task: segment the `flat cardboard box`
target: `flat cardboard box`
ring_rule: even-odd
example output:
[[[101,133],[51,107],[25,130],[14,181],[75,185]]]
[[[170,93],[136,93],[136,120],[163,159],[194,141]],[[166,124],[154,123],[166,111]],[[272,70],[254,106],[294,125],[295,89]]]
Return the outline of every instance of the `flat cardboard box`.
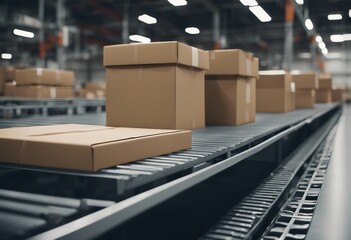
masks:
[[[330,89],[317,89],[316,92],[316,102],[319,103],[331,103],[332,101],[332,90]]]
[[[318,74],[314,72],[308,72],[304,73],[299,73],[297,74],[293,73],[292,75],[292,79],[295,83],[296,87],[296,89],[318,89],[319,85],[319,81]]]
[[[256,78],[250,78],[230,76],[206,76],[205,87],[205,103],[206,125],[238,125],[256,121]]]
[[[4,92],[4,96],[9,97],[13,97],[17,94],[15,94],[16,89],[15,91],[16,87],[16,82],[7,82],[5,83]]]
[[[73,96],[73,89],[70,87],[58,87],[40,86],[38,85],[32,86],[28,85],[30,86],[18,86],[14,89],[15,93],[15,97],[32,98],[72,98]]]
[[[314,92],[317,90],[313,89],[301,89],[297,88],[296,91],[296,108],[314,108],[315,102],[316,93]]]
[[[259,79],[256,84],[257,85],[256,94],[256,106],[257,112],[287,112],[295,110],[295,86],[292,80],[291,74],[285,71],[279,70],[275,71],[260,71]]]
[[[331,74],[327,73],[320,73],[319,76],[319,89],[332,90],[332,79]]]
[[[176,41],[171,41],[169,42],[155,42],[144,44],[137,43],[135,44],[125,44],[106,46],[104,47],[103,60],[105,67],[120,66],[142,65],[159,64],[176,64],[190,66],[202,69],[209,69],[209,56],[207,51],[201,50]]]
[[[30,69],[16,70],[15,76],[16,80],[18,86],[25,85],[40,85],[55,86],[59,86],[70,87],[74,85],[74,72],[72,71],[56,70],[40,68],[28,68]]]
[[[258,77],[258,59],[253,57],[253,54],[239,49],[227,49],[225,50],[216,50],[210,51],[210,69],[206,71],[206,75],[225,75],[251,77]]]
[[[332,101],[335,102],[341,102],[345,101],[345,89],[333,89],[332,92]]]
[[[96,171],[103,168],[112,167],[116,165],[186,149],[191,147],[191,131],[177,130],[144,129],[118,128],[100,126],[67,124],[69,125],[57,125],[36,127],[0,129],[0,161],[10,163],[30,165],[45,167],[87,171]]]
[[[207,51],[198,50],[187,45],[176,42],[160,42],[162,43],[142,44],[127,44],[110,46],[104,47],[104,63],[106,67],[107,90],[106,103],[106,116],[108,126],[122,127],[134,127],[166,129],[187,129],[204,128],[205,122],[204,69],[208,68],[209,55]]]

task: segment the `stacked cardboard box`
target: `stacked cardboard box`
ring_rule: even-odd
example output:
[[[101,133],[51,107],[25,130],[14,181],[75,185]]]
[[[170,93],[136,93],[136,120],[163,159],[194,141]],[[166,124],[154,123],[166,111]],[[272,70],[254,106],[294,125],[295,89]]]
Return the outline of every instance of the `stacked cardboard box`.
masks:
[[[295,110],[295,85],[293,81],[290,73],[283,70],[274,70],[270,71],[259,71],[259,80],[257,81],[256,98],[256,104],[257,112],[287,112]]]
[[[86,83],[85,87],[81,89],[80,90],[78,93],[78,97],[91,99],[100,98],[105,98],[106,94],[106,82],[104,81],[101,81],[97,82],[90,82]]]
[[[205,69],[209,69],[209,56],[208,52],[177,42],[156,42],[147,44],[127,44],[107,46],[104,47],[104,65],[106,68],[107,90],[106,103],[107,126],[137,127],[170,129],[190,129],[201,128],[205,126],[205,112],[204,81]]]
[[[34,98],[69,98],[73,97],[74,73],[71,71],[58,70],[54,70],[38,68],[31,68],[27,69],[21,70],[16,70],[15,74],[16,86],[11,88],[15,97]]]
[[[5,86],[9,85],[13,86],[15,83],[14,84],[15,78],[15,73],[16,69],[22,69],[26,68],[25,66],[21,65],[17,65],[13,66],[9,66],[5,68],[1,68],[0,71],[0,95],[1,95],[9,96],[6,92],[7,87]]]
[[[335,102],[344,102],[346,98],[346,89],[344,88],[334,88],[332,91],[332,101]]]
[[[292,74],[292,78],[294,83],[295,83],[296,89],[296,95],[295,104],[296,108],[313,108],[315,104],[315,98],[316,92],[315,94],[316,88],[317,90],[319,86],[319,82],[317,73],[313,72],[307,72],[305,73],[296,73]]]
[[[331,103],[332,101],[332,78],[330,74],[328,73],[322,73],[320,74],[319,75],[319,88],[316,92],[316,102],[319,103]]]
[[[205,92],[206,120],[206,124],[229,125],[238,125],[256,121],[256,80],[258,77],[258,58],[255,58],[252,53],[236,49],[231,50],[215,50],[210,52],[210,69],[206,71]]]

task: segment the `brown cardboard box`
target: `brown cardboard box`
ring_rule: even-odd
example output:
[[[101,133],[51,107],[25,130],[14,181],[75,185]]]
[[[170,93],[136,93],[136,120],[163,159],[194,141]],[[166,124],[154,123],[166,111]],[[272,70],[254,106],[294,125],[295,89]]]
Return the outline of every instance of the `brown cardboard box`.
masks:
[[[32,98],[72,98],[73,96],[73,89],[69,87],[59,87],[39,86],[16,86],[15,90],[14,88],[15,93],[15,97]]]
[[[74,71],[55,70],[39,68],[29,68],[31,69],[16,70],[15,76],[17,84],[17,85],[21,86],[22,85],[39,85],[60,86],[73,86],[74,82]]]
[[[216,50],[210,51],[210,69],[206,71],[206,75],[229,75],[233,76],[235,75],[239,76],[252,77],[258,77],[258,59],[253,57],[253,54],[239,49],[227,49],[225,50]]]
[[[16,82],[6,82],[5,85],[4,92],[4,96],[9,97],[13,97],[15,96]]]
[[[77,97],[81,98],[94,99],[96,98],[96,96],[94,92],[88,91],[85,89],[80,89],[78,92]]]
[[[238,125],[256,121],[255,120],[256,116],[256,78],[250,78],[230,76],[206,76],[205,87],[205,100],[206,125],[212,124],[219,125]]]
[[[319,89],[324,89],[331,90],[332,88],[332,78],[330,74],[328,73],[320,73],[319,76]]]
[[[191,131],[175,130],[144,129],[118,128],[100,126],[84,125],[57,125],[36,127],[0,129],[0,161],[21,164],[86,171],[92,171],[146,158],[186,149],[191,147]]]
[[[12,66],[8,66],[10,67],[7,67],[4,69],[5,79],[7,82],[11,82],[15,80],[15,74],[16,68]]]
[[[5,83],[5,79],[4,70],[3,72],[0,68],[0,94],[1,96],[4,92]]]
[[[101,82],[103,81],[99,82],[92,82],[86,83],[85,88],[87,94],[93,93],[94,94],[96,98],[104,98],[106,95],[106,83],[105,81]]]
[[[316,96],[315,89],[301,89],[297,88],[296,91],[296,108],[313,108],[315,104],[315,98]]]
[[[332,92],[332,101],[335,102],[341,102],[345,101],[345,89],[333,89]]]
[[[332,101],[332,90],[330,89],[317,89],[316,92],[316,102],[319,103],[331,103]]]
[[[205,126],[204,69],[208,69],[209,57],[208,52],[196,49],[181,43],[175,42],[160,42],[162,43],[117,45],[104,47],[104,63],[106,67],[107,90],[106,109],[108,126],[141,127],[149,128],[182,129],[188,129],[201,128]]]
[[[295,110],[295,86],[292,80],[291,74],[285,71],[260,71],[260,80],[257,81],[256,98],[256,106],[257,112],[287,112]]]
[[[314,72],[305,72],[307,73],[292,74],[292,79],[295,84],[297,89],[318,89],[319,85],[319,81],[318,74]]]

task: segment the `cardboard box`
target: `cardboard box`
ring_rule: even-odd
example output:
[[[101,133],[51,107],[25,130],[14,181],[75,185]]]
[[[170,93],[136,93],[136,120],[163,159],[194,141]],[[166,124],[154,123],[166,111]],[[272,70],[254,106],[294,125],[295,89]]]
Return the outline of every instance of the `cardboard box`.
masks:
[[[314,72],[305,72],[307,73],[292,74],[292,79],[294,83],[295,81],[295,85],[297,89],[318,89],[319,87],[319,81],[318,74]]]
[[[256,121],[256,78],[249,78],[230,76],[206,76],[205,87],[205,100],[206,125],[238,125]]]
[[[257,81],[256,98],[256,106],[257,112],[287,112],[295,110],[295,85],[292,81],[291,74],[285,71],[279,70],[277,71],[260,71],[260,80]]]
[[[209,57],[208,52],[196,49],[181,43],[175,42],[160,42],[162,43],[140,44],[127,44],[110,46],[104,47],[104,63],[106,68],[107,90],[106,102],[107,126],[139,127],[150,128],[175,129],[188,129],[201,128],[205,126],[204,69],[208,69],[209,65]]]
[[[87,96],[88,95],[92,94],[96,97],[94,98],[105,98],[106,94],[106,83],[105,81],[103,82],[92,82],[86,83],[85,88]]]
[[[78,92],[77,97],[82,98],[91,99],[95,99],[96,97],[95,93],[90,91],[88,91],[85,89],[80,89]]]
[[[332,78],[330,74],[328,73],[320,73],[319,76],[319,89],[331,90],[332,88]]]
[[[39,68],[29,68],[31,69],[16,70],[15,76],[16,80],[18,86],[25,85],[38,85],[59,86],[65,86],[65,87],[74,85],[74,71],[55,70]]]
[[[315,104],[315,98],[316,96],[315,89],[298,89],[300,88],[296,89],[296,108],[313,108]]]
[[[0,96],[1,95],[4,93],[5,81],[4,71],[3,70],[2,72],[0,68]]]
[[[345,101],[345,89],[333,89],[332,92],[332,101],[335,102],[341,102]]]
[[[216,50],[210,51],[210,69],[206,71],[206,75],[229,75],[233,76],[235,75],[239,76],[252,77],[258,77],[258,59],[253,57],[253,54],[239,49],[228,49],[226,50]]]
[[[5,85],[4,92],[4,96],[9,97],[13,97],[17,94],[15,92],[16,90],[16,82],[6,82]]]
[[[12,66],[8,66],[10,67],[7,67],[4,69],[5,79],[7,82],[11,82],[15,80],[15,74],[16,68]]]
[[[316,102],[319,103],[331,103],[332,101],[332,90],[330,89],[331,90],[327,89],[329,90],[323,89],[317,89],[316,92]]]
[[[72,98],[73,96],[73,89],[70,87],[59,87],[39,86],[18,86],[14,89],[15,95],[15,97],[32,98]]]
[[[142,129],[120,128],[86,125],[55,125],[43,127],[14,128],[0,130],[0,161],[21,164],[86,171],[96,171],[103,168],[111,167],[116,165],[186,149],[191,147],[191,131],[177,130]]]

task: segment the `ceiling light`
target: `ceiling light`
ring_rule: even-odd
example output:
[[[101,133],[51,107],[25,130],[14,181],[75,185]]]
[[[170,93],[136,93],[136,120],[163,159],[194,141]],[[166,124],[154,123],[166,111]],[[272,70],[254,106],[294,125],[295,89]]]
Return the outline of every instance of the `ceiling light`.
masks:
[[[13,32],[15,35],[28,38],[32,38],[34,37],[34,33],[32,32],[22,30],[18,29],[14,29]]]
[[[328,20],[341,20],[342,19],[342,15],[340,14],[329,14],[328,16]]]
[[[187,1],[185,0],[168,0],[168,2],[172,4],[174,6],[182,6],[187,5]]]
[[[311,58],[311,53],[307,52],[303,52],[305,53],[300,53],[299,52],[298,57],[302,59],[307,59]]]
[[[268,22],[272,20],[272,19],[266,11],[260,6],[252,6],[254,7],[249,7],[249,10],[262,22]]]
[[[130,35],[129,38],[130,40],[143,43],[150,43],[151,41],[151,39],[140,35]]]
[[[318,45],[320,49],[322,49],[326,48],[326,44],[324,42],[320,42]]]
[[[326,56],[327,59],[340,59],[342,56],[342,54],[338,52],[333,52],[335,53],[328,53]]]
[[[331,35],[330,37],[330,40],[333,42],[344,42],[344,38],[343,35],[339,34],[335,35]]]
[[[137,18],[141,21],[147,24],[153,24],[157,23],[157,19],[153,17],[146,14],[142,14],[144,15],[141,15]]]
[[[316,42],[319,43],[323,41],[322,37],[318,35],[316,38]]]
[[[2,59],[12,59],[12,54],[8,53],[2,53],[1,56]]]
[[[298,5],[303,5],[304,4],[304,0],[295,0]]]
[[[240,0],[241,3],[245,6],[249,6],[250,7],[255,6],[259,5],[258,4],[256,0]]]
[[[305,25],[308,30],[312,30],[313,28],[313,24],[311,20],[310,19],[306,19],[305,21]]]
[[[349,9],[349,16],[351,19],[351,9]]]
[[[343,34],[343,37],[344,41],[351,41],[351,33],[347,33],[349,34]]]
[[[188,27],[185,29],[185,33],[186,32],[189,34],[199,34],[200,32],[200,30],[198,28],[194,27]]]
[[[300,74],[302,72],[299,70],[293,70],[289,73],[294,74]]]
[[[321,50],[323,51],[322,52],[324,55],[328,54],[328,50],[329,49],[325,48]]]

